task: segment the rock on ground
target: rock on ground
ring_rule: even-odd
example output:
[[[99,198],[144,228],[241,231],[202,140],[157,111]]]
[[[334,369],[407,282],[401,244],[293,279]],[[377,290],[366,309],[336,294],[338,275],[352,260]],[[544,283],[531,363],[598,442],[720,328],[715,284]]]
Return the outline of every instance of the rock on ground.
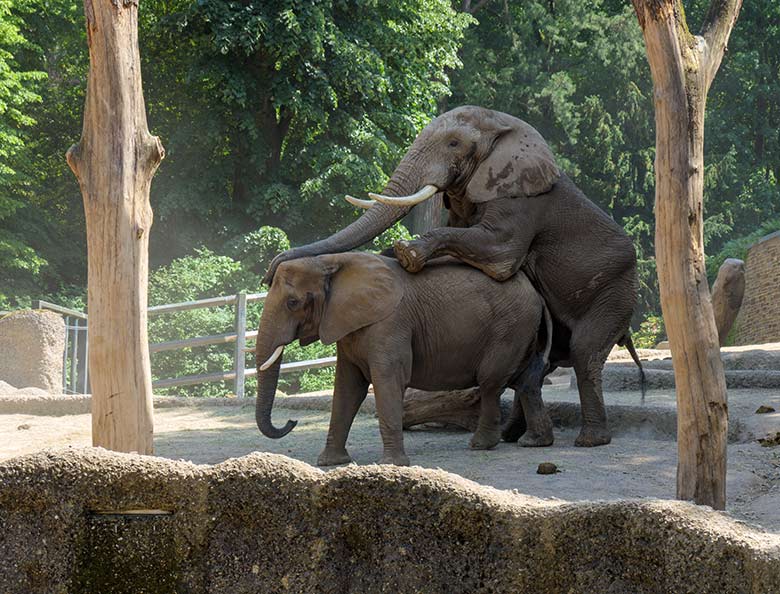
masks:
[[[63,355],[65,344],[65,325],[61,316],[53,312],[41,310],[24,310],[8,314],[0,319],[0,378],[15,386],[38,388],[50,393],[60,393],[62,389]]]

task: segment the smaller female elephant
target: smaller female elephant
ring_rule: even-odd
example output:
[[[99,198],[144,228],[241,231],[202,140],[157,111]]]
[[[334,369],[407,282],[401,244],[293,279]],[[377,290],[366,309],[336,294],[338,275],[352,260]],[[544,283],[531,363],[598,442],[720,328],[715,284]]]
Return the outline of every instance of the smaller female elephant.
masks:
[[[285,435],[296,425],[293,420],[280,430],[272,425],[271,412],[284,346],[298,338],[303,346],[319,339],[326,344],[337,342],[338,355],[330,425],[325,447],[318,459],[318,465],[325,466],[351,462],[345,443],[354,417],[366,396],[369,383],[373,383],[384,451],[380,463],[409,464],[403,445],[402,426],[403,396],[407,386],[425,390],[460,389],[479,385],[481,399],[479,425],[469,444],[476,449],[494,448],[500,438],[500,395],[506,386],[519,386],[528,423],[524,445],[549,445],[552,441],[552,426],[541,402],[541,386],[550,346],[552,322],[543,301],[523,272],[501,284],[473,268],[449,259],[434,261],[416,275],[409,274],[394,260],[367,253],[348,253],[293,260],[279,266],[266,300],[257,339],[258,389],[256,420],[262,434],[276,439]]]

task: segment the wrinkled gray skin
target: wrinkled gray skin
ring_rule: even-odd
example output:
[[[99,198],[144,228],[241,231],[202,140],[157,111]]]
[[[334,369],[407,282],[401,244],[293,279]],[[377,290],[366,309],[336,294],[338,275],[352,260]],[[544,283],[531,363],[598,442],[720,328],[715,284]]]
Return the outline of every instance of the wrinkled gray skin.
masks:
[[[624,230],[586,197],[565,174],[559,172],[543,138],[526,123],[509,115],[467,105],[437,117],[422,131],[396,169],[382,194],[393,196],[409,196],[428,183],[444,192],[444,202],[449,211],[449,226],[428,232],[418,240],[396,244],[395,255],[407,271],[418,272],[429,259],[449,254],[501,281],[522,269],[542,295],[555,321],[553,364],[575,368],[584,422],[575,445],[594,446],[611,442],[600,383],[603,365],[614,343],[629,343],[628,326],[638,293],[635,250]],[[324,240],[283,252],[273,261],[265,278],[270,281],[279,263],[304,256],[348,251],[364,244],[406,215],[410,208],[376,203],[352,224]],[[517,439],[523,414],[518,401],[503,434],[506,440]],[[464,312],[468,307],[468,295],[462,294]]]
[[[406,465],[410,462],[404,451],[402,430],[403,396],[407,386],[427,390],[480,387],[481,405],[478,427],[470,442],[472,449],[492,448],[500,441],[500,395],[508,384],[524,395],[524,407],[537,412],[523,438],[523,446],[552,444],[552,425],[540,398],[551,319],[544,315],[544,303],[523,272],[502,284],[466,265],[448,258],[432,262],[416,275],[407,274],[396,260],[366,253],[349,253],[294,260],[279,266],[265,303],[257,340],[256,355],[258,370],[278,347],[298,339],[304,345],[318,338],[325,344],[337,342],[337,365],[331,418],[326,444],[317,462],[323,466],[351,462],[345,443],[354,417],[366,396],[369,383],[373,384],[384,452],[380,463]],[[267,371],[259,371],[256,418],[262,434],[277,439],[296,426],[292,420],[279,430],[270,421],[281,357]]]

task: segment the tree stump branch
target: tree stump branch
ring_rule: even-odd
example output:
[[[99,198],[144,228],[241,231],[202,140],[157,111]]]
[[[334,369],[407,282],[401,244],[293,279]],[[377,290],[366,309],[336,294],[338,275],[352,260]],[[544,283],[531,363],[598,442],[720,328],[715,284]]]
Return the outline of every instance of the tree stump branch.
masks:
[[[719,340],[705,271],[703,234],[704,114],[707,92],[720,64],[728,39],[741,5],[741,0],[712,0],[700,36],[692,35],[688,29],[681,0],[632,0],[644,36],[654,87],[656,126],[656,256],[663,314],[673,355],[678,409],[678,452],[677,497],[721,509],[725,508],[726,446],[728,420],[725,377],[719,351]]]
[[[148,132],[142,86],[137,31],[138,9],[136,0],[84,0],[90,63],[81,140],[67,151],[66,159],[78,180],[83,198],[86,219],[88,258],[89,368],[92,391],[92,429],[93,445],[124,452],[152,453],[153,421],[152,392],[147,330],[147,292],[149,231],[153,217],[149,196],[151,180],[165,153],[160,140]]]

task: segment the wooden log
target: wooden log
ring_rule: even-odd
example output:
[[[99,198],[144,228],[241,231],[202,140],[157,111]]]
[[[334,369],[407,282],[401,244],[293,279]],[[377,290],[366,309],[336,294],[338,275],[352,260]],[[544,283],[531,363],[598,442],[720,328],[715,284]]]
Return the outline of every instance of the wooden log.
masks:
[[[66,154],[68,163],[78,179],[85,207],[88,251],[89,371],[92,390],[92,440],[94,445],[125,452],[153,453],[153,424],[152,391],[146,322],[147,314],[148,241],[152,218],[149,196],[151,180],[165,153],[160,141],[148,132],[142,86],[137,34],[138,9],[137,0],[84,0],[90,62],[82,137]]]
[[[656,230],[655,245],[662,309],[674,362],[678,415],[678,447],[677,498],[725,509],[727,414],[726,385],[719,349],[719,340],[705,271],[703,234],[704,114],[707,93],[720,64],[730,34],[742,4],[742,0],[713,0],[705,17],[700,35],[690,34],[681,0],[632,0],[644,37],[654,88],[656,131]]]
[[[413,389],[407,389],[404,397],[403,410],[403,428],[407,429],[414,426],[426,423],[439,423],[455,426],[471,432],[476,431],[480,405],[480,400],[478,388],[471,388],[464,390],[429,392]]]
[[[729,258],[724,261],[720,268],[712,289],[712,302],[715,320],[720,346],[723,346],[740,310],[744,295],[745,287],[745,269],[744,262],[739,259]]]

